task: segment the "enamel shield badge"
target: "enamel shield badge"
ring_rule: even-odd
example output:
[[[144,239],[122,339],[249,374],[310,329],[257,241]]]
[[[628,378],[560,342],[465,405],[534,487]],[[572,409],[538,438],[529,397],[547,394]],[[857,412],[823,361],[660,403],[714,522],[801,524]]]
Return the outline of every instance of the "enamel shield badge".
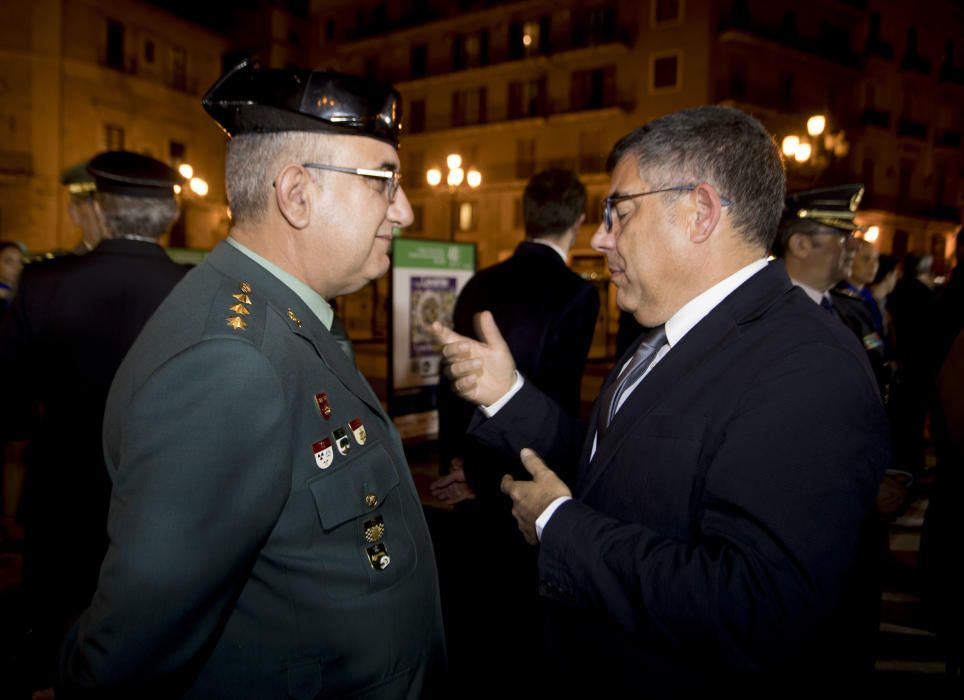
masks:
[[[347,455],[351,446],[351,442],[346,431],[342,428],[336,428],[332,434],[338,451],[343,455]]]
[[[349,422],[348,426],[351,430],[356,442],[360,445],[364,445],[367,439],[367,432],[360,418],[356,418]]]
[[[333,450],[331,438],[325,438],[313,444],[312,449],[317,466],[321,469],[326,469],[333,463]]]
[[[328,399],[327,393],[322,392],[315,395],[316,404],[320,413],[326,420],[330,419],[332,411]]]

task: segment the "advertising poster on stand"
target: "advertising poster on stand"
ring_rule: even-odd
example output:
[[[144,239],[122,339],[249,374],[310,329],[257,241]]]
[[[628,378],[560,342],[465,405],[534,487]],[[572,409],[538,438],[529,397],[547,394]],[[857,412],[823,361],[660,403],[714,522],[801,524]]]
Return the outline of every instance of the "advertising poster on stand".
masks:
[[[437,435],[438,421],[435,400],[436,388],[439,382],[441,355],[428,329],[435,320],[451,328],[456,299],[463,286],[474,274],[476,265],[475,245],[418,239],[396,239],[393,244],[391,355],[389,378],[389,395],[390,411],[403,438],[431,438]]]

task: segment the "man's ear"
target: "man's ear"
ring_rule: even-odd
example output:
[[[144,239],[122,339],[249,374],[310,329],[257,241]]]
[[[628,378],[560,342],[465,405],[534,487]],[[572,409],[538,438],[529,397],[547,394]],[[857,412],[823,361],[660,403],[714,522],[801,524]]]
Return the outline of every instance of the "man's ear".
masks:
[[[311,218],[312,194],[312,180],[306,169],[293,163],[284,168],[274,181],[274,192],[275,202],[280,213],[293,228],[300,230],[307,227]]]
[[[791,233],[786,246],[788,253],[794,255],[795,257],[804,259],[808,257],[812,247],[812,241],[810,236],[802,233]]]
[[[690,239],[696,243],[706,242],[715,230],[722,214],[722,205],[719,194],[715,188],[703,182],[693,190],[693,200],[695,204],[695,209],[691,214],[692,225]]]

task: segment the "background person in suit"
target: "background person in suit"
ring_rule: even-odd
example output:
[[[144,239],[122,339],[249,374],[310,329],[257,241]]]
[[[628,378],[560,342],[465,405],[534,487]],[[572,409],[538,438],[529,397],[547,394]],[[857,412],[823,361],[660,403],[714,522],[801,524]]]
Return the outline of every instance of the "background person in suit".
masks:
[[[442,575],[446,613],[452,674],[466,691],[505,686],[503,674],[526,679],[524,669],[541,622],[537,589],[536,552],[518,537],[509,502],[498,491],[503,473],[521,474],[518,459],[487,447],[465,433],[476,407],[454,395],[446,381],[439,385],[439,404],[441,469],[450,472],[432,484],[433,495],[457,506],[451,547],[473,551],[473,557],[450,557],[449,581]],[[552,168],[533,176],[523,192],[523,211],[527,237],[507,260],[478,272],[461,291],[454,312],[455,331],[474,338],[474,318],[480,311],[490,310],[504,333],[518,370],[571,415],[579,416],[581,380],[599,309],[599,296],[593,286],[567,267],[567,256],[585,219],[585,187],[574,172]]]
[[[69,634],[62,656],[60,697],[316,698],[321,695],[384,698],[430,698],[445,655],[433,548],[398,433],[369,386],[330,331],[334,317],[327,299],[351,292],[387,272],[393,229],[410,225],[413,213],[400,183],[397,149],[401,101],[398,92],[379,82],[335,73],[264,68],[245,62],[223,75],[202,100],[207,112],[227,131],[226,184],[232,215],[231,236],[186,276],[149,322],[117,374],[108,402],[104,426],[105,454],[113,487],[108,526],[110,542],[92,604]]]
[[[26,469],[21,511],[25,531],[23,585],[29,634],[26,642],[27,676],[34,688],[52,685],[58,646],[72,620],[90,603],[107,540],[106,521],[110,487],[103,458],[101,428],[107,394],[117,368],[149,317],[186,271],[170,259],[156,241],[175,223],[180,211],[172,186],[183,181],[178,173],[160,161],[135,153],[116,151],[100,154],[89,162],[90,178],[98,183],[93,206],[108,236],[83,257],[69,254],[27,266],[13,307],[0,332],[0,365],[10,367],[0,423],[6,439],[31,438],[25,457]]]
[[[436,327],[458,392],[486,408],[473,425],[475,435],[520,454],[533,480],[503,482],[523,534],[531,542],[540,541],[539,566],[542,593],[552,601],[546,629],[557,663],[552,676],[565,687],[682,691],[691,684],[718,683],[725,673],[802,671],[810,677],[837,664],[849,638],[841,627],[861,531],[887,460],[886,422],[866,356],[849,331],[793,288],[782,264],[765,262],[783,205],[784,173],[778,149],[764,127],[746,114],[723,107],[701,107],[670,114],[633,131],[616,144],[607,162],[612,179],[603,222],[592,245],[606,255],[621,308],[632,311],[641,325],[652,329],[615,368],[594,407],[588,431],[580,432],[548,397],[519,376],[491,318],[483,315],[484,344]],[[580,454],[577,484],[571,491],[547,466],[574,451]]]

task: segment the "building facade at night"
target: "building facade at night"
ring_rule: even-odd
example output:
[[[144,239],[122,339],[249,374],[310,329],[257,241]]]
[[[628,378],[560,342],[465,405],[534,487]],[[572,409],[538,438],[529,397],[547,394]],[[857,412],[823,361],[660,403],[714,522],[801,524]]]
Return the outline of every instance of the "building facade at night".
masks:
[[[230,45],[226,38],[146,4],[122,0],[41,0],[29,3],[3,3],[0,19],[0,236],[23,242],[32,252],[72,248],[80,239],[80,233],[67,216],[66,193],[58,181],[63,170],[105,149],[124,149],[147,154],[176,166],[187,162],[211,187],[206,197],[185,193],[183,217],[170,237],[172,246],[210,248],[227,230],[223,180],[224,137],[200,107],[200,97],[221,72],[222,57]]]
[[[608,185],[603,160],[617,138],[654,117],[688,106],[713,103],[736,106],[759,117],[779,140],[794,133],[810,144],[811,157],[802,162],[787,158],[790,188],[861,181],[868,187],[859,224],[878,227],[876,245],[884,252],[931,251],[938,270],[946,269],[961,219],[962,177],[961,125],[964,120],[964,14],[959,2],[928,0],[926,9],[887,0],[646,0],[528,0],[524,2],[314,2],[311,6],[311,62],[394,82],[404,96],[406,130],[401,153],[406,186],[417,220],[409,235],[475,242],[482,266],[506,257],[523,237],[520,194],[529,175],[553,164],[578,171],[589,189],[587,220],[572,256],[575,269],[604,281],[603,261],[589,250],[589,240],[599,221],[599,203]],[[481,187],[429,187],[424,176],[429,167],[444,168],[447,153],[460,153],[464,165],[482,173]],[[811,115],[824,115],[827,125],[820,136],[808,136],[805,124]],[[603,283],[610,332],[615,324],[615,307]]]
[[[407,236],[475,242],[482,267],[508,256],[524,235],[520,195],[529,176],[551,165],[577,170],[588,188],[587,219],[573,252],[573,267],[599,284],[606,313],[603,328],[613,332],[616,316],[602,259],[588,247],[608,183],[604,158],[617,138],[655,116],[698,104],[731,104],[758,116],[779,139],[795,134],[810,148],[808,159],[787,158],[791,188],[861,181],[868,187],[858,223],[874,228],[881,252],[930,251],[939,272],[946,269],[961,220],[964,100],[964,8],[951,0],[928,0],[912,5],[894,0],[496,0],[248,0],[206,12],[212,31],[155,8],[176,3],[94,0],[45,0],[30,4],[6,3],[0,17],[0,222],[4,237],[22,240],[33,250],[72,247],[79,235],[68,220],[58,173],[101,149],[121,146],[179,164],[187,161],[211,186],[206,198],[187,197],[186,215],[171,239],[174,245],[207,249],[226,233],[228,223],[223,192],[223,137],[200,108],[200,96],[228,61],[251,52],[272,66],[295,65],[338,69],[392,81],[403,94],[405,116],[401,155],[406,188],[416,216]],[[383,337],[387,283],[382,280],[344,301],[353,338]],[[482,177],[480,186],[445,186],[446,157],[455,152]],[[805,127],[811,114],[825,117],[825,132],[810,137]],[[443,182],[432,188],[425,179],[429,168],[441,169]]]

